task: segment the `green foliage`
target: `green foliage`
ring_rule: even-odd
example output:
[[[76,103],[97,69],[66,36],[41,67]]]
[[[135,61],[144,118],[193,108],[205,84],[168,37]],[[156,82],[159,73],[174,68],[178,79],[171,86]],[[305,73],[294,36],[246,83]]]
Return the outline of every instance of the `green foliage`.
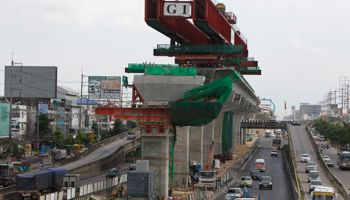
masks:
[[[97,134],[98,132],[98,126],[97,122],[93,121],[92,128],[93,133]]]
[[[115,118],[115,121],[113,129],[114,134],[117,135],[125,131],[125,127],[122,121],[123,120],[121,120],[117,118],[116,120]]]
[[[79,144],[84,144],[84,143],[86,140],[86,135],[81,132],[83,131],[79,130],[78,129],[78,133],[76,137],[76,138]]]
[[[40,114],[39,117],[39,138],[43,138],[46,135],[52,133],[52,128],[50,124],[50,123],[54,121],[54,119],[50,119],[47,114]],[[34,123],[35,127],[37,127],[37,123],[36,122]]]
[[[126,124],[126,126],[128,129],[132,129],[137,127],[137,123],[133,121],[128,120]]]
[[[327,122],[325,119],[321,118],[318,119],[313,122],[313,126],[317,132],[318,132],[322,135],[323,135],[333,143],[337,143],[342,146],[347,144],[350,143],[350,125],[344,123],[343,126],[337,125],[336,124]]]
[[[2,159],[6,159],[8,157],[17,158],[15,159],[20,160],[25,154],[25,149],[18,146],[19,145],[19,141],[13,139],[10,141],[8,141],[3,144],[2,143],[3,148],[3,152],[0,154],[0,158]]]

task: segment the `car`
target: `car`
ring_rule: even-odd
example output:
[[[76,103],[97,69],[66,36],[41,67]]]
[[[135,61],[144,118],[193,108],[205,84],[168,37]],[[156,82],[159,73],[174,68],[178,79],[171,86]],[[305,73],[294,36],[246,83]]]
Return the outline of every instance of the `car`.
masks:
[[[239,198],[243,196],[243,190],[242,192],[241,188],[229,188],[227,192],[226,193],[225,198],[229,200],[232,200],[234,198]]]
[[[261,174],[259,170],[252,170],[250,173],[250,177],[254,180],[260,180],[261,178]]]
[[[307,175],[308,181],[309,184],[312,180],[320,180],[320,175],[321,177],[320,173],[316,170],[310,170],[309,174]]]
[[[300,121],[294,120],[292,120],[291,123],[293,126],[301,126],[301,125]]]
[[[326,160],[330,160],[330,157],[328,156],[323,156],[323,160],[326,161]]]
[[[301,158],[301,162],[306,162],[310,161],[310,158],[309,154],[302,154]]]
[[[263,176],[262,175],[261,180],[259,184],[259,189],[268,188],[272,190],[272,182],[273,182],[271,177],[269,176]]]
[[[253,181],[251,177],[249,176],[243,176],[240,181],[239,185],[241,186],[239,187],[245,187],[243,186],[252,187],[253,185]]]
[[[271,119],[267,122],[272,123],[276,123],[278,122],[274,119]]]
[[[270,134],[271,138],[274,138],[276,136],[274,135],[276,134],[272,133]]]
[[[325,160],[326,165],[329,167],[334,167],[334,162],[331,160]]]
[[[127,136],[127,139],[130,140],[136,139],[137,136],[136,135],[134,132],[129,132]]]
[[[323,182],[321,181],[323,180],[312,180],[309,184],[309,191],[310,195],[311,193],[314,189],[316,187],[324,186]]]
[[[271,133],[266,133],[265,136],[266,138],[270,138],[271,137]]]
[[[305,172],[308,173],[312,170],[316,170],[317,168],[317,166],[315,162],[311,161],[310,160],[307,164],[306,162],[305,168]]]

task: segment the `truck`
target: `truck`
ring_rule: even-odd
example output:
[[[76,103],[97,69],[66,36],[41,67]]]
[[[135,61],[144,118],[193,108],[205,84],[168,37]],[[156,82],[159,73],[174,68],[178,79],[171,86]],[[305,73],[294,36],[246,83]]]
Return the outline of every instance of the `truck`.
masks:
[[[67,150],[65,149],[52,149],[51,152],[52,160],[54,161],[58,161],[64,159],[66,159],[67,155]]]
[[[278,148],[276,147],[272,147],[271,150],[271,156],[276,156],[277,158],[278,154]]]
[[[216,171],[212,170],[203,170],[199,171],[199,187],[213,188],[213,190],[216,186],[216,175],[217,175]]]
[[[11,185],[15,181],[14,166],[9,164],[0,164],[0,185],[4,186],[3,187]]]
[[[271,137],[271,130],[267,129],[265,135],[266,139],[267,138]]]
[[[39,195],[44,193],[48,193],[52,187],[52,175],[50,171],[34,171],[36,172],[32,172],[20,174],[16,175],[16,193],[21,196],[22,199],[29,198],[38,200],[40,197]]]
[[[38,171],[40,168],[40,162],[18,162],[20,163],[16,163],[12,164],[14,165],[14,173],[16,174],[20,174],[30,172]]]
[[[40,169],[47,169],[52,167],[52,157],[48,156],[44,156],[46,157],[32,157],[26,158],[26,162],[40,162]]]
[[[68,171],[64,168],[51,168],[47,169],[43,169],[39,171],[46,171],[51,172],[52,180],[52,187],[51,189],[59,190],[62,189],[63,185],[63,177],[66,173]]]
[[[272,145],[273,147],[277,147],[279,151],[281,144],[281,139],[273,139],[272,141]]]
[[[67,188],[69,187],[71,188],[75,188],[79,189],[81,185],[80,178],[80,174],[65,174],[63,177],[63,187]]]
[[[338,157],[338,162],[337,162],[339,166],[339,169],[343,170],[344,169],[350,169],[350,152],[348,151],[342,151],[344,152],[339,152]]]
[[[320,187],[315,187],[312,193],[311,194],[312,200],[319,200],[317,199],[326,200],[336,200],[340,199],[338,195],[335,193],[335,189],[332,187],[322,186],[318,186]]]
[[[280,130],[282,129],[277,129],[275,133],[275,137],[277,138],[281,138],[282,131]]]

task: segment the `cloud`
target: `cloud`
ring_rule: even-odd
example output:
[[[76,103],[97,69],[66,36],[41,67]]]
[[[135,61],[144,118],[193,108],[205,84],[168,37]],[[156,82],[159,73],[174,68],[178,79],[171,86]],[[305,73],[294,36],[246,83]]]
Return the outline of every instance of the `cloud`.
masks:
[[[322,55],[331,54],[332,52],[332,50],[324,47],[317,46],[310,44],[305,43],[298,35],[293,34],[286,36],[287,43],[289,43],[289,46],[297,50],[302,51],[305,53],[309,53],[315,55]]]

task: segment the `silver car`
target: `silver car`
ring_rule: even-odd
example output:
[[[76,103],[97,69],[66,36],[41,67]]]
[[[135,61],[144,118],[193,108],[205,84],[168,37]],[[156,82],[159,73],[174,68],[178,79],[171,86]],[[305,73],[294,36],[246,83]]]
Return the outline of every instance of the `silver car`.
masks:
[[[137,136],[136,135],[134,132],[129,132],[127,136],[127,139],[130,140],[136,139]]]
[[[311,193],[314,189],[315,187],[324,186],[323,182],[321,181],[323,180],[312,180],[309,184],[309,193]]]
[[[311,170],[308,175],[307,178],[308,176],[308,183],[309,183],[314,180],[320,180],[320,176],[321,176],[319,172],[315,170]]]
[[[308,173],[310,172],[308,171],[315,170],[317,169],[317,166],[315,162],[311,161],[309,161],[305,166],[305,172]]]
[[[234,198],[239,198],[243,196],[243,190],[242,192],[241,188],[229,188],[229,189],[226,194],[225,198],[228,200],[232,200]]]

